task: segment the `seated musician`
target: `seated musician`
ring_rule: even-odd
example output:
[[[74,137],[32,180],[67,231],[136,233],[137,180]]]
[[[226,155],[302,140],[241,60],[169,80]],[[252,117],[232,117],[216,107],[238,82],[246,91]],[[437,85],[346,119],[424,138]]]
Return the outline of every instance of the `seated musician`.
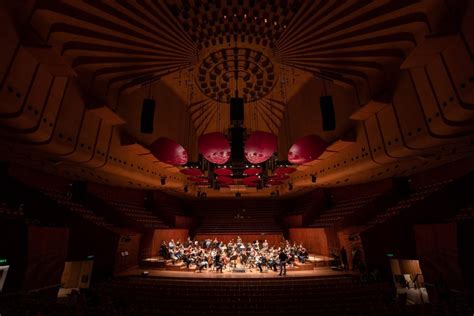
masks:
[[[202,269],[205,268],[207,269],[209,265],[208,260],[204,252],[201,252],[199,256],[198,256],[196,260],[197,260],[197,267],[200,273],[201,271],[202,273]]]
[[[260,272],[263,272],[262,266],[266,265],[267,263],[267,259],[263,253],[257,253],[256,258],[255,265],[259,268]]]
[[[309,253],[307,252],[306,248],[302,247],[304,248],[300,248],[298,255],[298,259],[299,259],[301,263],[305,263],[305,262],[308,258],[309,257]]]
[[[172,261],[173,266],[177,261],[179,261],[181,257],[181,253],[180,249],[176,248],[177,249],[173,249],[175,250],[171,252],[170,257]]]
[[[190,252],[188,251],[186,251],[183,256],[182,259],[184,263],[185,263],[187,268],[189,269],[190,264],[193,263],[194,260],[193,259]]]

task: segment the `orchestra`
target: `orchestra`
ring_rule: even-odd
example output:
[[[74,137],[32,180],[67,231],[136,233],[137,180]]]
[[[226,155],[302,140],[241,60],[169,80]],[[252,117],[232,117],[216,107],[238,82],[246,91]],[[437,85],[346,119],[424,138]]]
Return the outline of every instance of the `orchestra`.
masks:
[[[244,243],[239,235],[236,240],[232,239],[226,244],[222,241],[208,239],[201,241],[193,241],[189,236],[185,243],[181,243],[179,239],[175,242],[172,238],[169,242],[162,241],[159,251],[159,255],[165,259],[170,260],[173,265],[182,262],[189,268],[194,264],[196,272],[200,272],[204,269],[223,273],[223,271],[243,271],[256,269],[260,272],[271,270],[278,272],[278,266],[280,269],[280,274],[286,275],[286,264],[293,265],[297,259],[302,264],[308,259],[309,254],[302,244],[291,243],[287,240],[283,241],[280,246],[270,246],[267,240],[262,241],[256,240],[253,242]]]

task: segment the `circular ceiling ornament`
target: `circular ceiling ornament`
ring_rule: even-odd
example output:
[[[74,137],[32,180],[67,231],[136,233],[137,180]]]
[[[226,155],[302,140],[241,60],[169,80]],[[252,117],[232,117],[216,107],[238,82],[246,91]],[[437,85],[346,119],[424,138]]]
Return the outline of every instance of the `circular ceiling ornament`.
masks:
[[[274,134],[267,132],[257,131],[252,133],[245,143],[244,151],[245,157],[250,163],[256,164],[261,163],[269,159],[277,150],[277,138]]]
[[[316,135],[308,135],[298,139],[289,149],[288,158],[288,162],[295,164],[301,164],[306,163],[312,161],[316,159],[324,152],[328,145],[323,139]]]
[[[235,95],[235,91],[239,90],[239,95],[243,98],[245,102],[252,102],[260,99],[271,92],[277,81],[277,77],[275,67],[268,56],[259,51],[249,48],[224,48],[211,53],[202,60],[201,64],[197,67],[196,83],[203,94],[212,99],[224,103],[228,103],[231,97]]]
[[[178,143],[171,139],[164,137],[160,137],[150,145],[150,150],[153,155],[159,160],[165,163],[172,165],[185,165],[188,160],[188,155],[186,150]]]
[[[200,169],[196,168],[184,168],[186,169],[181,169],[180,172],[181,173],[188,176],[202,176],[203,174],[203,173]]]
[[[226,163],[229,159],[231,155],[231,149],[229,143],[223,134],[219,132],[214,132],[201,135],[198,140],[198,146],[199,152],[203,155],[205,159],[213,163],[221,165]]]

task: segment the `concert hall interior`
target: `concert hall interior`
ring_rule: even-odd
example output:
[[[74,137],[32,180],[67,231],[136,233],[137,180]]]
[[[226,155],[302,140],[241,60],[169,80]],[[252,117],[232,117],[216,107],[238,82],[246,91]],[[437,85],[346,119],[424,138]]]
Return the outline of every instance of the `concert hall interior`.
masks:
[[[474,315],[474,0],[0,0],[0,315],[303,315]]]

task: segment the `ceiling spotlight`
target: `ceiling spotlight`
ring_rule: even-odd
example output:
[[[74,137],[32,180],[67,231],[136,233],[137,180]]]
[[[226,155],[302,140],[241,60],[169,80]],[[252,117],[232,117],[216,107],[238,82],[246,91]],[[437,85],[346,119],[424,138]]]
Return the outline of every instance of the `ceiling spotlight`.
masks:
[[[311,181],[312,183],[316,183],[317,177],[315,174],[311,174]]]
[[[166,183],[166,177],[165,176],[161,176],[160,179],[160,181],[161,185],[165,185]]]

